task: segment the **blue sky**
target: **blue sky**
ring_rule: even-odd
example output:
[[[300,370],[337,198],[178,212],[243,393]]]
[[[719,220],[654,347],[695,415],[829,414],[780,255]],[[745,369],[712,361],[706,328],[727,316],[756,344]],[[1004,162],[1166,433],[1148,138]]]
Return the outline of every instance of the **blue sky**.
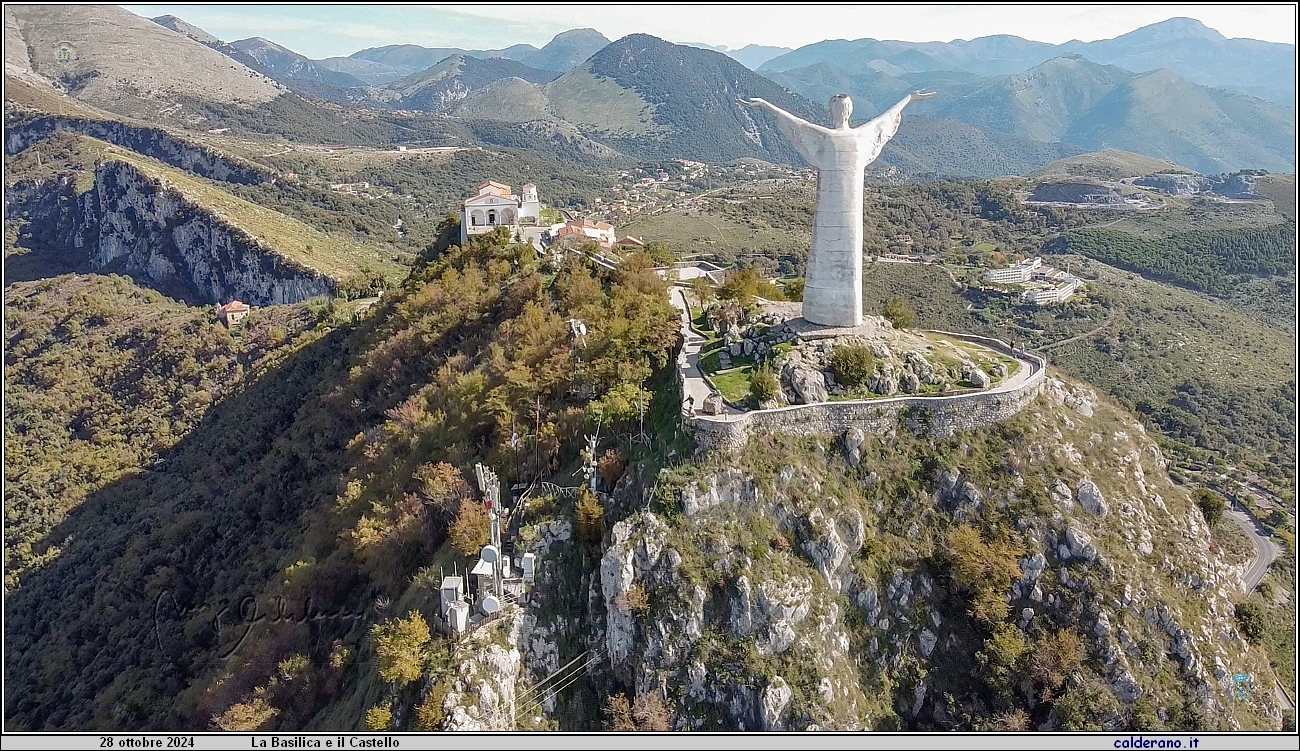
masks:
[[[492,49],[525,42],[540,47],[564,29],[591,27],[613,40],[634,32],[649,33],[676,43],[695,42],[739,48],[751,43],[792,48],[829,38],[864,38],[943,41],[1006,33],[1048,43],[1108,38],[1175,16],[1193,17],[1229,37],[1244,37],[1295,44],[1296,11],[1294,5],[1016,5],[766,6],[748,12],[744,6],[556,5],[301,5],[224,5],[124,5],[126,9],[148,18],[171,13],[227,41],[259,35],[312,58],[346,55],[367,47],[404,43],[433,47]]]

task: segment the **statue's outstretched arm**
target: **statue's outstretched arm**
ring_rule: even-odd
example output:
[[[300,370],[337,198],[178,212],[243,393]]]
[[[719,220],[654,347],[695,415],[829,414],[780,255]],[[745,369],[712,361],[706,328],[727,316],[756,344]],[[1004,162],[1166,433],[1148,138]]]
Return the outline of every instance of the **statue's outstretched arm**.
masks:
[[[871,137],[876,141],[875,150],[872,159],[877,155],[887,141],[895,135],[900,125],[903,110],[910,102],[925,100],[936,96],[936,92],[914,92],[906,96],[888,110],[880,115],[855,129],[865,137]]]
[[[830,133],[829,129],[804,120],[760,98],[747,99],[737,99],[738,103],[749,108],[763,109],[774,116],[782,133],[811,164],[818,166],[816,157],[824,136]]]

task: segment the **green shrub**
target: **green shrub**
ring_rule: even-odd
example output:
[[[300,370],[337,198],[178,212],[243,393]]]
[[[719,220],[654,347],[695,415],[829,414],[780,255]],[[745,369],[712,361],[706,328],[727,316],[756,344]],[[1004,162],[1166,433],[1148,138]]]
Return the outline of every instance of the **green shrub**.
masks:
[[[883,312],[884,317],[890,321],[896,329],[911,328],[915,323],[915,316],[905,300],[901,297],[893,297],[886,305]]]
[[[765,364],[754,371],[750,380],[750,394],[758,405],[775,400],[779,390],[779,383],[777,378],[770,367]]]
[[[870,378],[875,366],[875,360],[870,348],[865,345],[841,345],[833,350],[828,363],[837,380],[850,388],[862,385]]]
[[[784,283],[784,290],[786,298],[791,301],[801,302],[803,298],[805,286],[805,278],[796,278],[788,280]]]
[[[480,502],[466,499],[460,501],[457,515],[449,530],[448,536],[453,548],[465,555],[474,555],[491,540],[490,522],[487,510]]]
[[[1055,703],[1054,708],[1063,730],[1099,732],[1105,729],[1102,723],[1106,717],[1118,709],[1118,702],[1112,693],[1103,686],[1094,684],[1083,684],[1070,689]]]
[[[1234,617],[1243,636],[1252,645],[1260,644],[1266,632],[1267,627],[1265,610],[1258,604],[1252,601],[1245,601],[1236,604],[1234,608]]]
[[[1197,489],[1193,494],[1193,499],[1200,510],[1207,523],[1214,527],[1221,520],[1226,509],[1226,500],[1216,492],[1206,489]]]
[[[411,611],[406,619],[397,619],[374,625],[370,632],[375,641],[379,665],[378,670],[380,677],[386,681],[401,686],[417,680],[422,672],[424,650],[430,640],[430,633],[427,623],[417,611]]]
[[[367,712],[365,718],[366,729],[370,731],[383,731],[392,729],[392,711],[386,706],[381,705],[370,708]]]
[[[1131,730],[1142,731],[1154,731],[1161,730],[1163,726],[1157,713],[1154,702],[1149,695],[1143,695],[1136,700],[1131,708],[1129,726]]]
[[[603,535],[603,508],[598,497],[585,487],[580,491],[575,510],[575,524],[578,538],[589,543],[599,543]]]

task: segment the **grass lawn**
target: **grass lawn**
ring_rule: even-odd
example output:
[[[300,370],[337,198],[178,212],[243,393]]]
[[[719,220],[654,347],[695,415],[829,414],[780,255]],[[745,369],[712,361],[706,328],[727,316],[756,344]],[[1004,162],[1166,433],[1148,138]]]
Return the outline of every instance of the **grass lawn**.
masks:
[[[991,252],[996,250],[997,246],[991,243],[983,242],[979,242],[972,246],[971,250],[976,253],[987,252]]]
[[[748,401],[750,392],[750,379],[753,369],[753,365],[745,365],[724,371],[716,372],[709,376],[709,380],[722,395],[726,401],[734,405],[743,405]]]

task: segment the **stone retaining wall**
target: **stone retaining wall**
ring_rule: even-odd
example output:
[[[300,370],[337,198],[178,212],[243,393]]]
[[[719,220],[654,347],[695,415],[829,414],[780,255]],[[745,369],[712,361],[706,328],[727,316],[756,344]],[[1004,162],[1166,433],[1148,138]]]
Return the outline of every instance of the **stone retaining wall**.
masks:
[[[916,396],[822,403],[748,412],[728,420],[723,417],[699,417],[685,419],[685,427],[694,433],[697,451],[729,450],[743,448],[751,434],[758,432],[798,435],[839,435],[856,426],[868,434],[881,435],[900,425],[919,434],[945,438],[956,432],[993,424],[1015,415],[1039,394],[1045,380],[1046,358],[1028,352],[1014,353],[1009,345],[996,339],[940,331],[935,333],[976,343],[1027,362],[1034,372],[1014,390],[1000,392],[981,392],[944,396]]]

